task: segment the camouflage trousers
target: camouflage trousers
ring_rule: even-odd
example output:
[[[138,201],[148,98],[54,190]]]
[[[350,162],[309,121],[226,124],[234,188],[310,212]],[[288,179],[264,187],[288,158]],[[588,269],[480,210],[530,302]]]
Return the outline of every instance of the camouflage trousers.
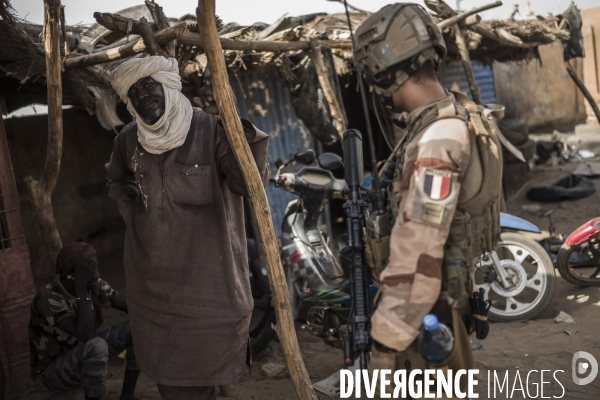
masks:
[[[132,338],[129,321],[125,321],[98,333],[96,337],[75,347],[45,368],[41,377],[45,387],[54,393],[62,393],[82,385],[84,386],[85,395],[89,397],[100,397],[104,388],[107,372],[108,361],[120,354],[123,350],[127,350],[127,369],[138,370],[134,355]]]

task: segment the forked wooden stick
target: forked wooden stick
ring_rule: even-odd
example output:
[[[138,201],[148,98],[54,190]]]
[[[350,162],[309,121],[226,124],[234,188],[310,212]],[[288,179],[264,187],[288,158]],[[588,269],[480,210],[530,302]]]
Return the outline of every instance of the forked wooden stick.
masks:
[[[294,384],[298,398],[302,400],[317,400],[301,355],[292,317],[289,296],[284,273],[279,255],[278,245],[273,226],[267,197],[258,170],[243,132],[243,128],[234,103],[232,91],[230,87],[224,56],[216,27],[214,0],[199,0],[198,11],[198,25],[211,73],[214,95],[231,149],[241,170],[255,214],[258,226],[260,243],[268,273],[277,319],[277,331],[287,366]]]

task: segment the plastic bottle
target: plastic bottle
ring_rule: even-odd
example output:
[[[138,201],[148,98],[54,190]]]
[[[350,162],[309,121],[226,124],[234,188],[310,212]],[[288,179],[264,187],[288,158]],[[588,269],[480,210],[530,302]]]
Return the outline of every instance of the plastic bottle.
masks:
[[[442,365],[452,351],[454,346],[454,338],[451,329],[446,325],[439,322],[437,317],[433,314],[427,314],[423,320],[423,328],[419,340],[419,346],[421,350],[421,353],[425,361],[430,364]]]

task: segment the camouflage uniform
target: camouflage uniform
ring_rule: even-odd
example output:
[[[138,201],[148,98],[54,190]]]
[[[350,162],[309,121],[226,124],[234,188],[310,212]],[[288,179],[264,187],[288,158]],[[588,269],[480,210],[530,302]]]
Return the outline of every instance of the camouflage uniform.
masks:
[[[77,315],[77,300],[62,285],[58,279],[37,292],[32,302],[29,328],[30,342],[31,375],[34,380],[41,382],[53,393],[61,393],[83,384],[87,397],[99,397],[102,393],[106,377],[108,360],[127,350],[127,369],[138,370],[134,355],[130,328],[128,320],[98,333],[96,337],[86,342],[82,342],[58,328],[56,324],[68,317]],[[104,281],[100,279],[97,290],[100,301],[103,306],[110,306],[110,299],[118,293]]]
[[[406,134],[399,142],[388,162],[394,169],[393,179],[388,189],[389,208],[394,220],[389,236],[381,235],[377,242],[369,234],[368,252],[371,256],[376,281],[380,281],[381,299],[371,319],[371,335],[378,344],[374,348],[370,369],[423,369],[428,368],[469,369],[474,367],[469,335],[463,319],[471,313],[470,298],[474,288],[471,275],[474,260],[486,251],[494,250],[499,236],[499,211],[502,203],[500,134],[493,118],[493,110],[476,105],[464,95],[447,93],[447,97],[436,100],[400,117],[400,124],[406,128]],[[441,33],[427,12],[416,4],[398,3],[384,8],[367,19],[356,31],[355,60],[374,92],[380,96],[388,110],[393,111],[393,95],[411,76],[428,62],[437,67],[446,53]],[[440,321],[452,326],[454,335],[454,349],[443,365],[428,366],[420,353],[416,340],[424,317],[429,313],[435,314]],[[462,377],[461,388],[466,384],[466,377]]]

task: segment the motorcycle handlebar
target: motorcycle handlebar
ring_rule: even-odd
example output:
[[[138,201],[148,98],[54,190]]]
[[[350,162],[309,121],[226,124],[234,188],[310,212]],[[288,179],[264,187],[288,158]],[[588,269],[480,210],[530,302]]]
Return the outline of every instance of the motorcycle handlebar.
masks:
[[[295,173],[282,173],[284,174],[279,174],[275,180],[275,185],[293,193],[301,196],[304,189],[314,189],[315,185],[307,182],[302,179],[298,179]],[[341,180],[336,179],[330,183],[332,184],[324,185],[322,190],[328,194],[328,198],[333,198],[342,199],[346,198],[349,191],[345,182]]]

